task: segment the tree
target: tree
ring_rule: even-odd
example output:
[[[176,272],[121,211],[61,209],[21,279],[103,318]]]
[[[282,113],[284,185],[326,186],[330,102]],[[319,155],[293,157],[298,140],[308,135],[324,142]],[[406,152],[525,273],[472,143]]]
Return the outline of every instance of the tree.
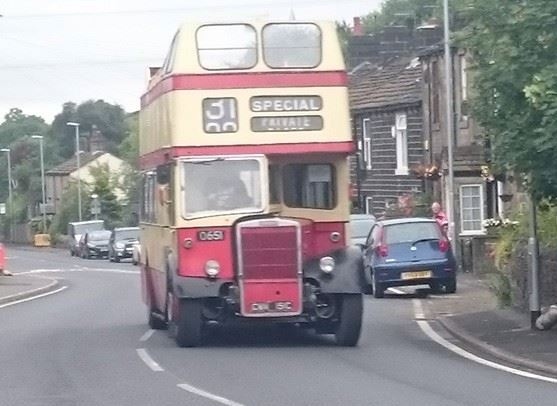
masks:
[[[91,194],[96,194],[100,202],[101,209],[100,218],[104,220],[108,228],[111,228],[122,224],[122,202],[120,202],[114,190],[121,190],[120,179],[121,174],[117,173],[111,173],[109,166],[106,164],[102,164],[95,167],[90,168],[90,173],[93,178],[93,181],[91,187]],[[92,199],[90,195],[88,199]]]
[[[119,147],[119,154],[121,158],[125,160],[128,164],[134,168],[138,168],[139,148],[139,117],[138,112],[128,114],[125,121],[126,127],[126,135]]]
[[[67,122],[71,121],[80,123],[80,133],[81,137],[91,133],[94,124],[108,141],[108,152],[116,152],[126,133],[125,112],[121,106],[108,103],[102,100],[90,100],[77,105],[72,102],[68,102],[63,105],[62,111],[54,118],[51,129],[51,135],[56,141],[61,155],[66,159],[71,157],[75,152],[75,128],[67,126]],[[82,151],[84,149],[83,142],[81,139],[80,143]]]
[[[42,117],[31,115],[25,115],[21,109],[17,108],[12,108],[4,117],[4,122],[0,126],[0,145],[5,148],[18,139],[30,134],[43,134],[47,132],[48,126]]]
[[[474,57],[473,86],[475,94],[472,101],[473,113],[491,140],[494,163],[501,168],[515,171],[530,176],[530,188],[537,197],[557,198],[557,166],[553,164],[557,159],[557,65],[555,57],[557,53],[557,2],[550,0],[509,1],[487,0],[471,0],[470,21],[460,37],[464,44],[472,50]]]
[[[62,195],[60,208],[58,210],[52,221],[52,225],[50,229],[51,234],[66,234],[68,223],[79,220],[78,207],[78,191],[77,182],[71,181],[64,191]],[[83,220],[87,220],[91,217],[90,210],[90,199],[91,191],[89,186],[86,182],[81,182],[81,196]]]

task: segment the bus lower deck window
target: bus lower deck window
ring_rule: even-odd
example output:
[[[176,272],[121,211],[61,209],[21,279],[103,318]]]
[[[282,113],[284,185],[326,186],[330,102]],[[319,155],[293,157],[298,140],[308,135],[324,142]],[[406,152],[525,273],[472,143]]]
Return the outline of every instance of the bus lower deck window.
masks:
[[[285,166],[283,173],[283,191],[285,204],[290,207],[294,207],[320,209],[333,209],[336,205],[336,192],[334,182],[334,169],[332,165],[328,164],[294,164]]]

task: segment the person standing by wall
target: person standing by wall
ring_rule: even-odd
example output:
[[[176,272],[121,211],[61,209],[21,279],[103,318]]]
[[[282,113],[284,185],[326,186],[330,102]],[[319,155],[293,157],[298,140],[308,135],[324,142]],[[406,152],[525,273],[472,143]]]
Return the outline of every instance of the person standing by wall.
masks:
[[[438,202],[434,202],[431,207],[431,208],[433,215],[433,219],[435,219],[445,232],[445,234],[448,230],[448,219],[446,215],[442,210],[441,206]]]

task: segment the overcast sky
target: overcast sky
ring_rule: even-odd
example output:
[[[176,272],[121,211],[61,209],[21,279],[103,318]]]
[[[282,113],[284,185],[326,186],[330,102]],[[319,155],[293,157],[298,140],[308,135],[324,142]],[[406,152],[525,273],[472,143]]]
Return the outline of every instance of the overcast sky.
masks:
[[[378,7],[380,0],[179,0],[0,0],[0,70],[0,123],[10,107],[19,107],[27,114],[39,115],[50,121],[66,101],[80,102],[92,98],[99,98],[122,105],[128,112],[139,109],[139,98],[145,87],[146,67],[159,65],[162,61],[175,31],[182,22],[190,20],[221,20],[257,18],[270,18],[287,19],[292,8],[297,19],[344,20],[351,23],[353,16],[364,15]]]

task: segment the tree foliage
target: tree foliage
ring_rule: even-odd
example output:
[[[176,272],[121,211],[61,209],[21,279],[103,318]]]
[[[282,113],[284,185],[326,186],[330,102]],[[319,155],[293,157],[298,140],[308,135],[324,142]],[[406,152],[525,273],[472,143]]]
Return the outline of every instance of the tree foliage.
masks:
[[[475,116],[491,140],[494,162],[502,168],[529,175],[531,190],[539,197],[557,198],[557,137],[557,41],[557,2],[550,0],[509,1],[487,0],[471,0],[470,21],[461,36],[464,44],[472,50],[474,57],[473,85],[475,93],[472,104]]]
[[[90,173],[93,178],[93,182],[91,186],[91,194],[97,194],[100,203],[101,211],[99,218],[105,220],[105,224],[110,228],[121,225],[122,221],[122,203],[118,198],[115,192],[117,190],[121,190],[120,179],[121,174],[111,172],[108,164],[102,164],[95,167],[90,168]],[[92,195],[88,198],[92,200]]]
[[[90,134],[94,124],[108,141],[108,152],[116,152],[126,133],[125,112],[121,106],[108,103],[102,100],[90,100],[77,105],[72,102],[68,102],[63,105],[62,112],[55,116],[51,128],[51,135],[56,141],[60,155],[64,158],[69,159],[75,152],[75,128],[67,126],[67,122],[76,122],[80,123],[79,129],[81,137],[81,150],[85,149],[83,142],[83,136]]]

